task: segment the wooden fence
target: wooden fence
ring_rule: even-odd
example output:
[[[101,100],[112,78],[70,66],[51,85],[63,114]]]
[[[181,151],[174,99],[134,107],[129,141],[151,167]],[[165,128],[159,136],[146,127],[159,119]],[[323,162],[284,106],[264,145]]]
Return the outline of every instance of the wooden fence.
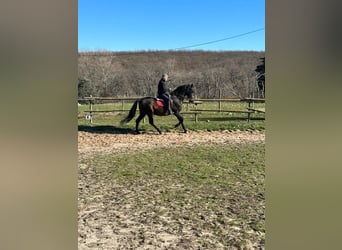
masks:
[[[253,103],[264,103],[266,99],[258,98],[245,98],[241,99],[237,98],[224,98],[220,99],[197,99],[193,102],[185,101],[183,103],[183,109],[182,114],[194,114],[196,123],[200,114],[205,112],[212,113],[218,112],[219,113],[223,112],[228,113],[238,113],[247,114],[247,121],[249,122],[251,118],[251,114],[256,113],[260,113],[265,114],[266,111],[265,108],[255,108]],[[104,97],[87,97],[79,100],[78,99],[78,103],[84,103],[89,105],[89,109],[84,111],[85,113],[85,118],[92,123],[93,115],[96,113],[125,112],[127,112],[130,110],[124,108],[124,103],[132,103],[137,99],[142,97],[124,97],[120,98]],[[121,109],[101,110],[94,110],[93,107],[94,104],[110,103],[117,103],[121,103]],[[223,109],[221,104],[229,102],[234,103],[238,102],[242,102],[246,103],[246,110]],[[217,109],[201,109],[200,105],[206,102],[217,103]],[[196,107],[194,108],[190,108],[190,103]]]

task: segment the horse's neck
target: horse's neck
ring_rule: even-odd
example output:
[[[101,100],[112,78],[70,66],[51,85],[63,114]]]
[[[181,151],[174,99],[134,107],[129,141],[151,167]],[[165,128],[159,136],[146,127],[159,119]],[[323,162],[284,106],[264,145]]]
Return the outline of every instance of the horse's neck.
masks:
[[[181,104],[183,102],[184,98],[184,96],[180,96],[173,93],[172,96],[174,100],[176,98]]]

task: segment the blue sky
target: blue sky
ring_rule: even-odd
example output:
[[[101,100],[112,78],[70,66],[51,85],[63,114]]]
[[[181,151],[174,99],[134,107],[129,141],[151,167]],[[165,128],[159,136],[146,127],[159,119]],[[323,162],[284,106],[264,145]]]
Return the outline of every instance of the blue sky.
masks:
[[[160,50],[171,50],[232,37],[258,30],[252,33],[219,42],[187,48],[187,50],[248,50],[265,51],[265,0],[78,0],[78,51],[96,51],[100,50],[115,51]]]

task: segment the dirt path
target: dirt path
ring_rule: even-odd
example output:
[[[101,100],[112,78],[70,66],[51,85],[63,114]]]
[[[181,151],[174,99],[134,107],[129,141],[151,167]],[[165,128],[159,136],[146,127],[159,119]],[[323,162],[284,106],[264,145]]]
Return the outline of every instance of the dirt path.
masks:
[[[192,131],[186,134],[175,132],[165,133],[161,135],[151,132],[142,135],[124,134],[102,133],[78,132],[79,170],[79,177],[78,186],[79,190],[78,205],[78,230],[79,236],[78,249],[197,249],[203,249],[197,239],[207,240],[208,249],[227,249],[209,232],[201,232],[195,237],[192,232],[200,232],[188,226],[188,220],[184,218],[183,238],[177,237],[179,225],[173,224],[169,217],[158,216],[159,220],[154,221],[153,209],[157,206],[152,194],[144,194],[139,185],[133,185],[127,188],[114,183],[108,184],[107,180],[99,179],[97,171],[91,165],[88,159],[97,154],[118,154],[151,149],[158,147],[171,147],[205,145],[218,145],[248,143],[265,143],[265,135],[264,131],[234,131],[196,132]],[[152,200],[141,200],[140,208],[134,207],[134,201],[140,200],[144,195]],[[244,249],[254,249],[258,246],[252,244]],[[141,218],[140,223],[136,222],[133,218]],[[211,218],[208,214],[204,214],[208,219],[208,224]],[[231,230],[243,230],[236,227]],[[161,208],[165,210],[173,208]]]
[[[259,143],[265,141],[265,135],[264,131],[215,131],[211,132],[201,131],[192,131],[186,134],[177,132],[171,132],[160,135],[154,132],[150,132],[142,135],[126,134],[93,133],[85,132],[78,132],[78,150],[81,158],[88,157],[94,154],[103,153],[122,153],[132,151],[150,149],[157,147],[167,147],[188,146],[208,144],[225,144],[248,143],[254,142]]]

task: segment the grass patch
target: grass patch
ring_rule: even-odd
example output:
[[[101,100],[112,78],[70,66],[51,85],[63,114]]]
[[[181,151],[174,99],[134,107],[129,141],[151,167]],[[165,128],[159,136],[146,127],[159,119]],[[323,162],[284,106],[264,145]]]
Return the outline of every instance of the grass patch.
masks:
[[[109,202],[108,206],[117,211],[129,205],[130,209],[123,211],[131,220],[144,225],[149,225],[153,223],[160,225],[169,233],[183,237],[190,234],[191,240],[188,247],[193,246],[215,249],[215,247],[224,245],[225,249],[252,247],[256,249],[264,247],[265,235],[264,199],[265,163],[265,151],[264,144],[241,144],[243,145],[205,146],[159,149],[120,155],[103,155],[94,157],[88,162],[96,172],[97,181],[107,183],[103,190]],[[178,245],[180,249],[184,249],[188,246]],[[187,244],[185,240],[182,244]]]

